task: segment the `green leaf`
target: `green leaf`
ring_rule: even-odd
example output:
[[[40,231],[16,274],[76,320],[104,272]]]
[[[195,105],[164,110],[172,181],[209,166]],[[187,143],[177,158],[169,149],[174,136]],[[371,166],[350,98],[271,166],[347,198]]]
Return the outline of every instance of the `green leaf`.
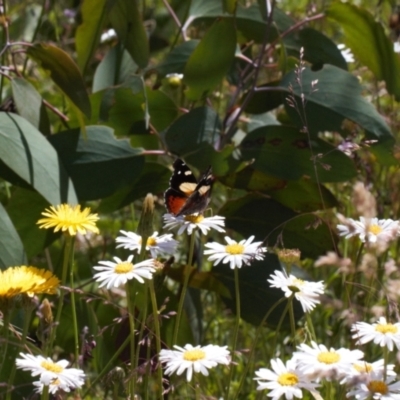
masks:
[[[302,256],[315,259],[322,254],[334,249],[334,244],[328,226],[320,219],[312,215],[300,215],[279,203],[274,200],[258,195],[247,195],[236,200],[229,201],[218,211],[218,215],[224,215],[226,218],[226,228],[235,230],[245,237],[253,235],[259,240],[264,240],[265,245],[273,246],[278,242],[287,248],[296,248],[300,249]]]
[[[28,258],[35,256],[43,249],[53,242],[61,234],[54,234],[51,230],[41,229],[38,228],[37,221],[42,217],[41,214],[48,206],[48,202],[40,195],[37,192],[20,188],[16,188],[12,193],[11,199],[7,206],[7,211],[21,239]],[[20,210],[24,210],[23,214]]]
[[[79,110],[88,118],[90,118],[91,110],[88,94],[81,74],[78,67],[69,55],[64,51],[57,47],[50,44],[43,43],[39,43],[32,46],[28,47],[27,54],[39,63],[41,64],[42,68],[49,71],[51,78]]]
[[[384,80],[389,93],[394,95],[398,102],[400,99],[400,74],[398,73],[400,69],[400,61],[398,56],[394,51],[392,42],[387,36],[381,23],[375,21],[374,16],[365,8],[358,7],[348,3],[335,2],[330,5],[326,13],[328,17],[333,19],[339,23],[343,29],[345,34],[344,41],[358,59],[372,71],[378,80]]]
[[[102,90],[128,81],[131,77],[137,71],[138,67],[134,62],[130,54],[119,46],[112,46],[110,49],[97,67],[94,75],[92,89],[93,93],[97,92]]]
[[[213,109],[206,107],[198,107],[183,115],[173,123],[166,133],[165,140],[169,150],[174,154],[181,155],[198,151],[198,147],[201,143],[205,142],[209,144],[214,144],[219,138],[221,126],[221,123],[217,114]]]
[[[352,160],[333,146],[318,138],[313,138],[311,142],[312,152],[306,135],[299,132],[296,128],[284,126],[275,126],[271,125],[259,128],[249,133],[240,145],[243,159],[249,161],[254,159],[253,168],[280,178],[290,180],[297,180],[304,176],[308,176],[311,180],[319,182],[341,182],[353,178],[356,174],[356,170]]]
[[[233,20],[224,18],[216,21],[206,33],[191,55],[186,65],[184,72],[184,81],[189,87],[186,93],[187,97],[192,100],[197,100],[206,92],[212,89],[221,82],[221,80],[227,73],[234,58],[236,47],[236,32]]]
[[[56,152],[46,139],[37,129],[24,119],[18,115],[0,112],[0,175],[7,180],[11,178],[12,182],[21,183],[36,190],[51,204],[59,204],[65,202],[72,204],[77,202],[74,188],[64,168],[60,163]]]
[[[11,220],[6,211],[0,202],[0,268],[4,270],[5,269],[10,266],[15,266],[22,265],[26,264],[27,259],[25,254],[23,245],[19,236]],[[21,218],[23,214],[20,209]]]
[[[77,28],[75,36],[75,45],[76,47],[78,64],[83,74],[85,73],[88,64],[95,52],[100,40],[100,38],[107,14],[107,8],[106,6],[107,0],[84,0],[81,6],[81,14],[82,22]]]
[[[11,81],[13,96],[19,115],[29,121],[35,128],[40,129],[40,125],[41,115],[43,105],[42,98],[33,86],[29,82],[22,78],[17,77]]]
[[[282,270],[276,255],[272,254],[266,254],[264,261],[254,261],[248,266],[238,269],[241,318],[255,326],[259,326],[266,315],[278,301],[285,297],[281,289],[271,288],[267,281],[276,270]],[[235,313],[236,307],[236,300],[234,271],[227,266],[217,266],[212,269],[211,274],[220,281],[229,289],[231,299],[222,295],[222,299],[232,312]],[[266,321],[267,326],[274,329],[278,326],[287,305],[287,300],[276,306]],[[294,317],[297,322],[304,314],[300,302],[293,302],[294,310]],[[286,313],[281,326],[287,330],[290,326],[289,313]],[[297,270],[291,272],[298,276]]]
[[[392,162],[393,158],[391,152],[394,140],[389,128],[385,121],[372,104],[362,97],[361,93],[362,89],[357,78],[348,72],[331,65],[325,65],[321,70],[314,72],[308,68],[303,69],[301,77],[301,87],[297,82],[296,72],[292,71],[283,78],[281,84],[288,92],[291,85],[299,108],[302,110],[301,99],[302,94],[306,103],[307,126],[311,134],[315,134],[321,131],[341,131],[344,119],[348,119],[356,123],[367,132],[367,138],[378,140],[380,146],[371,146],[372,151],[378,149],[377,155],[381,163],[387,164]],[[297,122],[298,126],[303,128],[303,123],[299,116],[297,111],[286,102],[285,107],[292,120]],[[317,84],[312,85],[316,80]]]
[[[106,213],[114,211],[123,207],[131,203],[136,200],[144,198],[149,193],[159,194],[165,191],[168,186],[171,173],[169,169],[157,163],[149,162],[145,163],[140,175],[138,174],[131,174],[136,179],[132,184],[123,188],[113,195],[107,198],[102,200],[99,211]]]
[[[130,0],[118,0],[111,10],[109,17],[113,27],[117,33],[118,37],[139,67],[144,68],[147,66],[149,59],[149,47],[147,35],[139,11],[137,2],[133,2]]]
[[[189,40],[182,43],[172,49],[172,50],[165,58],[156,68],[161,75],[164,76],[168,74],[177,73],[181,73],[183,74],[185,66],[189,58],[200,41],[198,40]]]
[[[57,151],[74,184],[79,200],[92,200],[106,197],[111,195],[121,188],[135,181],[136,175],[141,173],[144,163],[144,158],[138,156],[142,154],[142,149],[132,149],[127,140],[118,140],[114,137],[110,128],[102,126],[89,126],[84,137],[78,128],[53,135],[48,139]]]

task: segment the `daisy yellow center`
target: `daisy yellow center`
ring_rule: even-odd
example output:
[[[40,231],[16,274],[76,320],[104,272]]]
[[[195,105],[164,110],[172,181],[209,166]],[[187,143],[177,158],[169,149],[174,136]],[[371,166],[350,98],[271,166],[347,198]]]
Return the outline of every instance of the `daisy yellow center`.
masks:
[[[376,331],[383,334],[396,334],[398,331],[397,327],[390,323],[386,324],[378,324],[375,328]]]
[[[282,374],[278,377],[278,383],[283,386],[295,386],[299,381],[298,377],[296,374],[287,372]]]
[[[373,224],[368,227],[369,232],[375,235],[377,235],[381,233],[383,229],[378,225],[374,224]]]
[[[41,363],[41,367],[51,372],[57,373],[61,373],[64,369],[63,367],[52,362],[46,361],[42,361]]]
[[[245,247],[244,246],[240,244],[235,243],[233,244],[227,245],[225,248],[226,253],[228,253],[232,255],[239,255],[244,253]]]
[[[361,373],[370,373],[372,371],[372,367],[371,364],[365,363],[361,364],[354,364],[353,367],[355,370]]]
[[[134,265],[132,263],[128,262],[123,262],[116,265],[115,268],[114,272],[117,274],[125,274],[132,271],[134,269]]]
[[[185,361],[189,361],[193,362],[201,360],[205,358],[206,354],[203,350],[199,349],[191,349],[193,350],[188,350],[183,353],[183,358]]]
[[[305,282],[302,280],[297,278],[293,280],[293,285],[288,286],[288,288],[293,292],[291,293],[296,293],[301,291],[300,287],[304,285]]]
[[[322,352],[318,354],[317,360],[322,363],[329,364],[333,364],[337,363],[340,359],[340,355],[338,353],[334,352]]]
[[[156,245],[157,243],[155,238],[151,237],[150,236],[147,240],[147,246],[151,247]]]
[[[374,381],[369,382],[367,386],[371,393],[379,393],[383,395],[388,393],[388,388],[385,382],[381,381],[376,381],[372,380]]]
[[[187,215],[184,217],[185,221],[195,224],[201,223],[204,219],[204,216],[200,214],[198,215]]]

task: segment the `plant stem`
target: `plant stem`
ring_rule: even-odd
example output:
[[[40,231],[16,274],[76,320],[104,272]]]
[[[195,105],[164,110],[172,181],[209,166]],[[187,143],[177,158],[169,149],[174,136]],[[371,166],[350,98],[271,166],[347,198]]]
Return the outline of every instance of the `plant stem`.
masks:
[[[157,302],[153,280],[150,280],[149,283],[150,295],[152,304],[155,334],[154,335],[156,343],[157,359],[158,360],[159,355],[161,351],[161,336],[159,318],[159,314]],[[162,369],[161,365],[157,365],[157,371],[160,390],[160,399],[164,398],[162,394],[163,392],[163,380]]]
[[[191,267],[193,258],[195,239],[195,231],[193,231],[190,239],[188,263],[185,267],[184,278],[184,282],[181,293],[178,305],[178,310],[175,323],[173,335],[173,340],[171,346],[177,344],[177,340],[182,313],[183,309],[184,301],[186,294],[187,288],[191,273]]]
[[[59,301],[57,309],[56,319],[52,328],[49,341],[46,346],[45,355],[49,356],[51,350],[56,336],[56,331],[60,321],[64,300],[65,292],[61,289]],[[65,242],[63,259],[61,283],[64,287],[66,283],[71,251],[73,246],[72,247],[73,241],[73,237],[69,235],[65,235]]]
[[[234,272],[235,289],[236,311],[235,326],[234,330],[232,348],[231,352],[232,356],[232,360],[235,356],[236,349],[241,316],[240,297],[239,274],[239,269],[235,267]],[[230,387],[233,376],[233,372],[234,370],[233,365],[231,365],[228,384],[227,383],[226,398],[229,399],[229,395]]]
[[[130,382],[130,393],[131,399],[135,399],[135,378],[134,374],[135,366],[135,297],[136,297],[132,286],[134,282],[128,281],[126,285],[126,289],[128,306],[128,310],[130,333],[130,356],[131,372],[132,376]]]

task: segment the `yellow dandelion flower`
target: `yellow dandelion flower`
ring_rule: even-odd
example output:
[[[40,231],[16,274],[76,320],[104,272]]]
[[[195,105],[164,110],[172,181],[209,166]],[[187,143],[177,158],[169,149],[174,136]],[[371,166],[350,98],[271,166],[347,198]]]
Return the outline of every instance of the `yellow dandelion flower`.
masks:
[[[68,231],[69,235],[74,236],[78,233],[85,235],[88,232],[99,233],[99,229],[96,226],[96,222],[99,218],[97,214],[90,214],[91,209],[87,207],[82,211],[80,205],[72,206],[68,204],[60,204],[62,205],[52,206],[41,213],[45,218],[40,219],[37,223],[39,227],[45,229],[54,228],[54,232],[60,231],[64,232]]]
[[[59,279],[51,273],[51,271],[30,266],[19,266],[17,267],[11,267],[3,271],[0,271],[0,298],[11,298],[20,294],[25,294],[29,296],[42,293],[50,294],[54,294],[60,283]]]

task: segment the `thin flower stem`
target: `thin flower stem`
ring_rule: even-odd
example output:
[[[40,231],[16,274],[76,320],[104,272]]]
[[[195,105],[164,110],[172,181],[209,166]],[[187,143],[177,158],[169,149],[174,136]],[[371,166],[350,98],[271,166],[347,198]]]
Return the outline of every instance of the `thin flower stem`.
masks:
[[[199,378],[196,374],[195,377],[195,399],[197,400],[201,400],[201,394]]]
[[[47,344],[45,354],[47,356],[49,356],[51,350],[56,336],[56,331],[60,321],[64,300],[65,292],[61,289],[60,295],[55,322],[51,330],[50,338]],[[62,272],[62,276],[61,285],[65,286],[67,278],[69,264],[73,241],[73,237],[69,235],[65,235],[65,242],[63,258]]]
[[[22,349],[24,348],[26,341],[29,327],[32,313],[33,309],[32,307],[28,307],[27,309],[26,307],[26,314],[23,320],[23,328],[21,340],[21,344],[20,345]],[[13,365],[10,375],[8,385],[8,389],[7,393],[6,400],[11,400],[11,398],[13,390],[13,385],[16,369],[16,365],[14,362]]]
[[[132,286],[134,282],[128,281],[126,285],[127,298],[128,306],[128,310],[130,333],[130,354],[131,372],[132,376],[130,380],[130,394],[132,399],[136,398],[135,397],[135,379],[134,375],[135,365],[135,299],[136,297]]]
[[[1,337],[2,335],[2,341],[4,342],[4,346],[2,346],[2,352],[1,350],[2,356],[2,360],[0,366],[0,374],[1,374],[4,364],[7,358],[8,345],[9,333],[9,325],[11,318],[11,309],[10,309],[3,311],[3,323],[2,332]]]
[[[312,319],[309,312],[306,312],[306,315],[307,327],[312,340],[316,342],[316,336],[313,324]]]
[[[234,332],[233,337],[232,350],[231,348],[232,360],[235,355],[237,344],[238,335],[241,315],[240,298],[239,274],[239,269],[235,267],[234,272],[235,288],[236,310],[236,315]],[[231,382],[233,378],[233,372],[234,370],[233,365],[231,365],[228,384],[227,385],[226,398],[229,399],[229,394]]]
[[[179,328],[180,323],[182,315],[184,302],[191,272],[191,268],[193,257],[194,252],[195,236],[195,231],[193,231],[190,238],[189,252],[188,263],[185,267],[184,278],[184,282],[181,293],[178,305],[178,310],[175,323],[173,335],[173,339],[171,347],[177,343]]]
[[[78,327],[77,319],[76,306],[75,293],[74,286],[74,282],[73,273],[74,275],[73,266],[73,262],[70,269],[70,276],[71,298],[71,306],[72,310],[73,328],[74,335],[75,353],[75,364],[78,369],[80,367],[79,358],[80,348],[79,344]]]
[[[289,316],[291,329],[292,341],[295,345],[296,343],[296,327],[294,315],[293,298],[293,294],[290,298],[289,303]]]
[[[275,310],[275,308],[285,301],[287,300],[283,297],[273,305],[268,311],[263,318],[260,324],[257,329],[253,343],[250,353],[241,378],[238,388],[235,394],[231,400],[236,400],[240,393],[250,368],[252,359],[254,356],[255,351],[258,339],[270,314]]]
[[[159,318],[159,314],[157,302],[153,280],[149,280],[149,285],[150,295],[152,304],[155,334],[156,347],[157,353],[157,358],[161,351],[161,336]],[[157,371],[160,390],[160,399],[164,398],[163,397],[163,378],[162,369],[161,365],[157,365]]]
[[[41,400],[48,400],[49,396],[49,387],[48,385],[44,385],[43,388],[42,394],[41,396]]]

